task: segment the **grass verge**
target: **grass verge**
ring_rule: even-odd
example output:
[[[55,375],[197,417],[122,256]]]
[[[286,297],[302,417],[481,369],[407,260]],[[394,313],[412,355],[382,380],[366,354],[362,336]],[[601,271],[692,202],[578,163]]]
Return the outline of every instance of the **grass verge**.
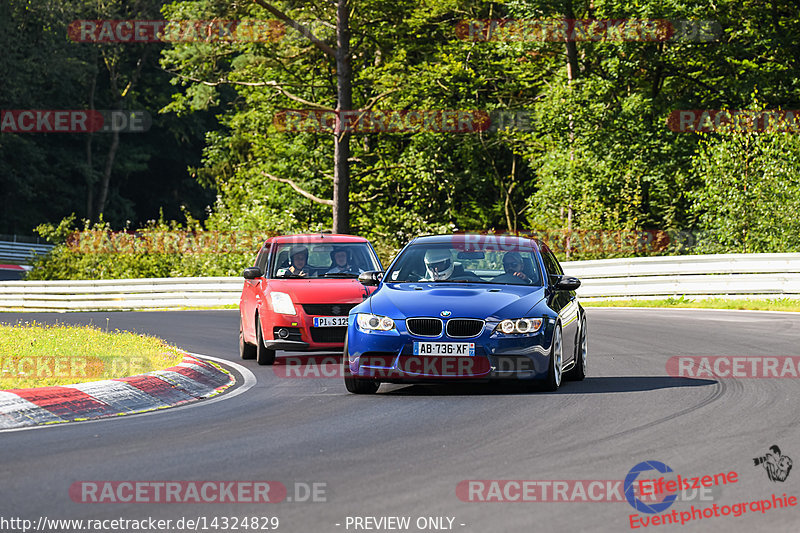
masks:
[[[107,332],[92,326],[42,325],[34,322],[9,326],[0,324],[0,390],[9,389],[61,385],[130,376],[173,366],[181,362],[182,353],[176,348],[155,337],[119,331]]]
[[[753,310],[800,312],[800,299],[785,298],[773,299],[732,299],[714,298],[693,300],[682,296],[656,300],[581,300],[581,305],[585,307],[636,307],[659,308],[697,308],[720,309]]]

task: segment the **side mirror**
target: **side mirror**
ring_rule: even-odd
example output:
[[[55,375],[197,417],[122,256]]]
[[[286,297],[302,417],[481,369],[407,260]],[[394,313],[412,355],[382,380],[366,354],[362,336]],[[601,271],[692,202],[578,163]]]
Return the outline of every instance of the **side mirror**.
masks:
[[[554,286],[555,290],[572,291],[576,290],[581,286],[581,282],[578,278],[569,276],[559,276]]]
[[[381,271],[367,271],[359,275],[358,280],[360,283],[366,286],[374,286],[378,285],[381,281],[384,273]]]
[[[246,268],[243,272],[244,279],[252,280],[253,279],[258,278],[263,276],[263,273],[260,268],[256,266]]]

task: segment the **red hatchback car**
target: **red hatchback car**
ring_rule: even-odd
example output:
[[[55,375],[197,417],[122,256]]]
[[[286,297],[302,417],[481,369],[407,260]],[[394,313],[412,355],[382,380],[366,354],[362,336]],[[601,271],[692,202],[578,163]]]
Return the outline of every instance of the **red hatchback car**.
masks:
[[[366,239],[354,236],[325,233],[274,237],[267,239],[256,257],[255,265],[244,270],[244,285],[240,301],[240,322],[239,345],[242,359],[256,359],[261,366],[274,364],[276,350],[307,351],[341,351],[347,329],[348,314],[351,308],[365,299],[375,288],[361,285],[357,278],[362,272],[383,270],[372,245]]]

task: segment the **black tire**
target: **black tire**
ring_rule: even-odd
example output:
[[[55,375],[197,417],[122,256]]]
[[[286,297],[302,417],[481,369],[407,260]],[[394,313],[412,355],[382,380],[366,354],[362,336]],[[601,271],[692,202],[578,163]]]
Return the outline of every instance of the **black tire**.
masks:
[[[256,358],[256,346],[246,342],[243,336],[243,330],[241,318],[240,319],[239,344],[239,351],[241,359],[246,360],[250,360]]]
[[[563,355],[563,347],[561,327],[560,324],[556,324],[553,334],[553,338],[550,353],[548,375],[543,384],[543,389],[552,392],[557,391],[562,381]]]
[[[571,370],[564,374],[564,379],[572,381],[583,381],[586,375],[588,348],[586,324],[586,319],[582,318],[580,326],[579,339],[576,349],[575,360],[575,365]]]
[[[372,380],[354,377],[350,372],[349,361],[349,357],[347,336],[344,343],[342,363],[343,367],[343,373],[346,390],[351,393],[358,394],[375,394],[378,390],[380,386],[380,383]]]
[[[260,365],[273,365],[275,358],[275,350],[268,349],[264,346],[264,342],[260,320],[257,316],[256,318],[256,332],[257,336],[256,355],[256,362]]]

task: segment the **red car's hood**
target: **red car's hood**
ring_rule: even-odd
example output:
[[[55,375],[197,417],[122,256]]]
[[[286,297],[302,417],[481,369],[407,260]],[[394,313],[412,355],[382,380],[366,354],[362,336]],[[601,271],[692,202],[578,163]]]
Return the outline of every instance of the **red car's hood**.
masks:
[[[283,292],[289,294],[293,302],[301,304],[326,303],[359,303],[369,296],[375,287],[366,287],[356,280],[351,278],[343,279],[331,278],[329,279],[313,279],[309,280],[299,279],[290,279],[286,280],[272,279],[268,282],[269,290],[273,292]]]

